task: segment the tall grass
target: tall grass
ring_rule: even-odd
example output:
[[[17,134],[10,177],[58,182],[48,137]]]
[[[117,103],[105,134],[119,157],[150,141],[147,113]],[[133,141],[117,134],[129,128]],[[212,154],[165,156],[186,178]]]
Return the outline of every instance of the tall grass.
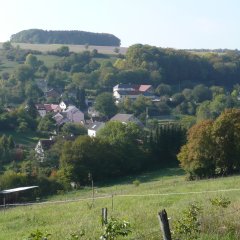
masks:
[[[200,219],[201,223],[201,232],[200,239],[225,240],[240,239],[240,225],[238,220],[240,216],[240,191],[218,192],[209,192],[221,189],[229,189],[238,188],[238,184],[240,177],[236,176],[231,177],[189,182],[185,181],[185,177],[177,170],[166,170],[166,175],[164,175],[164,171],[160,171],[152,173],[148,173],[123,179],[123,182],[117,181],[111,185],[105,186],[96,186],[95,193],[96,197],[104,196],[113,194],[113,210],[112,207],[112,198],[100,199],[95,199],[93,208],[91,199],[73,202],[60,203],[10,208],[0,214],[0,239],[22,239],[35,230],[47,231],[52,234],[51,239],[66,239],[72,233],[84,230],[86,234],[84,239],[99,239],[102,229],[100,218],[101,214],[101,208],[107,207],[109,211],[109,215],[127,220],[132,224],[133,232],[127,239],[161,239],[161,234],[157,217],[157,212],[164,208],[167,210],[171,226],[173,230],[174,221],[179,218],[181,212],[189,203],[196,202],[203,207],[204,211]],[[63,194],[49,198],[48,201],[64,200],[84,198],[91,198],[91,188],[89,187],[81,190]],[[211,205],[209,199],[220,196],[226,197],[231,200],[230,206],[225,209],[218,208]],[[136,178],[141,182],[138,186],[132,183]],[[119,196],[119,194],[126,195],[139,195],[137,196]],[[165,194],[168,193],[172,195],[153,195],[156,194]],[[192,192],[204,192],[205,193],[194,193]]]

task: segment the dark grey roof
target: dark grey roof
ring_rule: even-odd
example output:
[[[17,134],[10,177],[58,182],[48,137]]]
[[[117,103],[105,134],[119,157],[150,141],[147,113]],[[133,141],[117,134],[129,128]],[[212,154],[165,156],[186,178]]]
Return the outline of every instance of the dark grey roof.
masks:
[[[118,113],[120,114],[117,114],[109,120],[114,121],[128,122],[130,119],[131,118],[133,117],[133,114],[124,114]]]
[[[134,88],[138,85],[130,84],[131,83],[125,84],[121,84],[121,83],[117,85],[119,89],[120,88]]]
[[[101,126],[105,124],[102,122],[96,122],[98,121],[91,123],[88,127],[89,130],[93,130],[97,131],[100,127],[103,127]]]

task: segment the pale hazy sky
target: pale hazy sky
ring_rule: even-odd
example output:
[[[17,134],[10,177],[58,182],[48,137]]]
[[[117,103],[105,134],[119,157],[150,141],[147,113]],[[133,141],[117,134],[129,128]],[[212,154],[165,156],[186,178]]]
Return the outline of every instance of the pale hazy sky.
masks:
[[[0,19],[0,42],[9,40],[11,35],[19,31],[27,29],[36,28],[47,30],[80,30],[94,32],[112,33],[121,39],[121,46],[126,47],[136,43],[148,44],[160,47],[187,48],[219,48],[240,49],[240,0],[2,0],[0,4],[1,8]]]

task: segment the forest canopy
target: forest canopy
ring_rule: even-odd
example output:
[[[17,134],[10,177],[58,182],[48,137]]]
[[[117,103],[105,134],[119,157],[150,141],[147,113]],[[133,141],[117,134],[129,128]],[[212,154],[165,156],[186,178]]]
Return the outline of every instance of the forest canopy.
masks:
[[[24,30],[12,35],[11,38],[11,42],[24,43],[47,44],[77,44],[82,45],[86,44],[100,46],[120,46],[121,43],[119,38],[111,34],[103,33],[97,33],[81,31],[73,30],[75,31],[54,31],[50,30],[50,31],[38,29],[31,29],[27,30]]]

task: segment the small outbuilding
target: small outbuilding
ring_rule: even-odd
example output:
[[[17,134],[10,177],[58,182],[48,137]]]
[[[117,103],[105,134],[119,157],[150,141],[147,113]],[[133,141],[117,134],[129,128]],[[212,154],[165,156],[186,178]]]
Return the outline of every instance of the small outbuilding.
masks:
[[[92,137],[96,137],[98,132],[99,132],[99,130],[103,128],[105,125],[105,123],[103,122],[94,122],[88,126],[88,136]]]

